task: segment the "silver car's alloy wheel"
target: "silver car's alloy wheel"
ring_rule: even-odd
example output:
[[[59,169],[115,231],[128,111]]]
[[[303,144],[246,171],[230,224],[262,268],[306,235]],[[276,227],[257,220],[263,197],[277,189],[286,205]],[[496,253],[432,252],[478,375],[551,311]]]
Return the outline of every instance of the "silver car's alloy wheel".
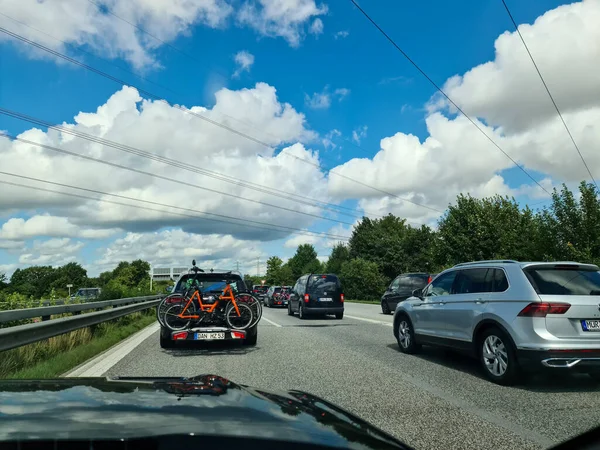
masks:
[[[411,339],[410,328],[408,322],[404,320],[399,322],[398,331],[398,339],[399,343],[404,349],[408,349],[411,343]]]
[[[508,354],[505,345],[499,337],[494,335],[490,335],[484,340],[483,345],[482,353],[485,365],[488,371],[493,375],[499,377],[505,374],[508,367]]]

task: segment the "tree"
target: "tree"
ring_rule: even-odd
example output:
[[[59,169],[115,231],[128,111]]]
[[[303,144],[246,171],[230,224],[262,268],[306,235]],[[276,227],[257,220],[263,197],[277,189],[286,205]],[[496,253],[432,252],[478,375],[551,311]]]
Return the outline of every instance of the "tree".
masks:
[[[354,228],[349,243],[349,255],[351,259],[360,258],[377,264],[381,273],[388,282],[400,273],[415,270],[412,256],[405,247],[405,241],[409,232],[409,228],[403,219],[390,214],[380,219],[372,220],[366,217]]]
[[[341,271],[342,265],[350,259],[348,246],[342,243],[337,243],[333,248],[330,256],[325,265],[325,272],[330,273],[339,274]]]
[[[355,258],[343,264],[340,274],[340,278],[346,297],[351,299],[372,300],[378,300],[385,290],[386,282],[379,270],[377,263],[359,258]]]
[[[451,206],[439,222],[438,231],[438,241],[436,247],[436,261],[441,266],[447,266],[462,262],[493,259],[535,260],[540,258],[539,249],[537,245],[538,228],[536,219],[532,211],[526,208],[522,211],[514,198],[502,197],[498,195],[488,198],[478,199],[460,194],[457,198],[456,204]]]
[[[552,206],[543,210],[538,216],[539,231],[538,240],[538,247],[543,250],[543,259],[566,260],[574,260],[585,262],[600,263],[600,201],[597,190],[594,184],[583,182],[579,185],[580,197],[578,202],[574,195],[564,184],[559,192],[555,189],[552,196]]]
[[[267,261],[266,266],[267,266],[265,279],[266,279],[267,284],[273,285],[277,285],[281,280],[281,271],[283,264],[282,259],[276,256],[271,256]]]
[[[312,269],[317,268],[316,272],[320,271],[321,267],[320,261],[317,258],[317,253],[313,245],[309,244],[301,244],[297,249],[295,254],[288,262],[292,275],[292,279],[296,280],[305,273],[309,273]]]
[[[56,268],[53,275],[53,280],[50,285],[50,288],[59,291],[59,297],[60,293],[65,294],[68,292],[66,285],[72,283],[73,287],[70,292],[74,292],[81,287],[88,287],[87,284],[88,281],[87,272],[81,265],[75,262],[71,262],[63,266]]]
[[[0,291],[4,290],[8,285],[7,280],[8,282],[8,280],[5,273],[0,273]]]
[[[10,292],[20,293],[21,294],[38,299],[42,298],[51,291],[50,285],[53,280],[56,271],[50,266],[32,266],[24,269],[17,269],[12,275],[9,288]]]

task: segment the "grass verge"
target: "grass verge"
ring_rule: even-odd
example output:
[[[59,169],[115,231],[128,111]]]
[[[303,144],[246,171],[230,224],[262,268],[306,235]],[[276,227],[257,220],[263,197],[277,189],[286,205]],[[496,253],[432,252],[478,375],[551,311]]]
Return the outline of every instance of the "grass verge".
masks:
[[[152,323],[156,320],[155,310],[152,308],[146,311],[131,314],[112,321],[103,323],[93,327],[81,329],[36,343],[3,352],[0,355],[0,379],[16,379],[55,378],[84,362]]]
[[[345,302],[354,303],[366,304],[377,305],[379,304],[379,301],[359,300],[353,300],[345,299]]]

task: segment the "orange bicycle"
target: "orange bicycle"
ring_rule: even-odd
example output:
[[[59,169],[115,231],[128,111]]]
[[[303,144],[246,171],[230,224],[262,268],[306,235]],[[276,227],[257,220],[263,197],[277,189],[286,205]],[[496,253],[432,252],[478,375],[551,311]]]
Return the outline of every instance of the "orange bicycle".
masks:
[[[179,331],[188,328],[193,324],[195,325],[200,324],[203,320],[208,319],[212,321],[219,320],[224,320],[231,328],[243,330],[249,327],[253,324],[254,315],[250,306],[243,302],[237,302],[235,294],[231,286],[230,280],[225,280],[226,285],[221,295],[211,301],[203,302],[202,292],[197,288],[192,288],[193,293],[190,296],[188,291],[185,296],[185,304],[182,302],[169,307],[164,311],[163,321],[166,326],[173,331]]]

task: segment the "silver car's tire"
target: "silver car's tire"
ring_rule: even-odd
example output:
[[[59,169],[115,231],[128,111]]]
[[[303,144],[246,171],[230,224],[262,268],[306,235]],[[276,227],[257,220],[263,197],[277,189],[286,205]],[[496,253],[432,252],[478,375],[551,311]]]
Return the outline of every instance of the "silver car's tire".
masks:
[[[487,378],[495,383],[503,385],[510,385],[515,384],[520,373],[520,369],[512,341],[502,330],[496,327],[486,328],[479,336],[478,343],[479,358],[484,372]]]
[[[417,353],[421,349],[421,345],[417,343],[414,334],[412,323],[408,317],[404,313],[395,320],[396,326],[396,336],[399,348],[401,352],[409,354]]]

